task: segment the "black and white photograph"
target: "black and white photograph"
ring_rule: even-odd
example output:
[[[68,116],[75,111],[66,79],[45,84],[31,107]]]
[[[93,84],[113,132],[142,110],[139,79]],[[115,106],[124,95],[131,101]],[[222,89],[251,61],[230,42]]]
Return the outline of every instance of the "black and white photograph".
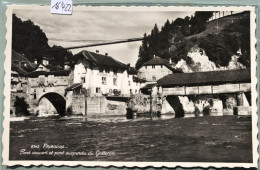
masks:
[[[135,166],[172,167],[180,166],[185,167],[256,167],[258,158],[257,149],[258,143],[257,138],[256,87],[255,12],[253,7],[151,7],[73,6],[69,15],[51,13],[51,6],[23,5],[10,5],[7,12],[7,43],[5,65],[5,80],[4,145],[3,156],[5,165],[70,165],[131,167]]]

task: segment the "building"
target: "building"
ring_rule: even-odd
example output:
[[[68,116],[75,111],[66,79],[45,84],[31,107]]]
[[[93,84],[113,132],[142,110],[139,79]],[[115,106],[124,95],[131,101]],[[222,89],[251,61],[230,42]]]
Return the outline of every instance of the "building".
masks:
[[[150,60],[143,64],[141,68],[138,71],[138,77],[147,81],[151,82],[155,82],[165,76],[170,74],[175,73],[182,72],[179,70],[175,69],[170,65],[169,61],[166,60],[157,56],[154,57],[154,58]]]
[[[90,96],[120,96],[127,97],[131,94],[138,93],[141,85],[142,85],[140,79],[136,80],[137,71],[129,65],[124,64],[114,59],[110,56],[92,52],[86,51],[84,50],[74,56],[73,66],[72,70],[73,78],[73,84],[71,85],[78,83],[82,83],[82,87],[85,92]]]
[[[21,92],[26,93],[27,89],[27,77],[26,75],[31,71],[35,69],[35,65],[32,63],[30,63],[26,57],[14,51],[12,51],[12,55],[11,76],[11,91],[14,92]]]
[[[12,115],[18,115],[19,110],[15,109],[14,104],[17,98],[17,97],[21,99],[23,98],[26,99],[26,97],[28,90],[27,76],[26,75],[31,71],[35,69],[35,65],[34,64],[29,62],[28,60],[24,55],[20,54],[13,50],[12,53],[11,73],[11,87],[10,85],[11,91],[11,101],[10,105],[11,107],[11,111]]]

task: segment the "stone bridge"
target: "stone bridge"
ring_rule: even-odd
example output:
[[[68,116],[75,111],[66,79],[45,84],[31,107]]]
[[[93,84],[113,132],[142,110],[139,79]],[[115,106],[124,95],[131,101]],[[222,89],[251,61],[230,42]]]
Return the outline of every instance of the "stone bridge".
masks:
[[[66,99],[65,88],[68,86],[60,86],[48,87],[44,87],[34,86],[36,87],[31,87],[30,91],[33,91],[33,93],[28,102],[30,106],[34,111],[32,111],[36,114],[55,114],[64,115],[66,110]]]
[[[68,87],[69,83],[69,71],[67,70],[62,70],[62,71],[40,72],[33,72],[28,75],[28,77],[27,101],[29,104],[32,113],[44,115],[48,114],[55,115],[64,115],[66,111],[66,94],[65,89]]]

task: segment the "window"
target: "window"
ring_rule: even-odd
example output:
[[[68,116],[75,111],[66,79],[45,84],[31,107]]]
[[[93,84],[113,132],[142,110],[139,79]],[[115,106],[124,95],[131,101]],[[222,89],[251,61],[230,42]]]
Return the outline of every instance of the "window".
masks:
[[[129,80],[128,83],[129,87],[131,84],[131,82]]]
[[[34,99],[36,99],[36,93],[34,93],[33,98]]]
[[[101,67],[99,67],[99,72],[102,73],[103,73],[103,70],[105,70]]]
[[[116,86],[117,86],[117,79],[115,78],[113,78],[113,85]]]
[[[107,84],[106,79],[106,77],[102,77],[102,84],[105,85]]]
[[[81,77],[81,83],[85,83],[86,81],[85,82],[85,77]]]
[[[114,75],[117,75],[117,71],[118,70],[114,69],[113,70]]]
[[[96,93],[100,93],[101,92],[100,87],[97,87],[96,89]]]
[[[153,65],[152,68],[155,69],[155,65]]]
[[[108,69],[107,67],[105,70],[106,73],[109,73],[110,71],[109,67]]]
[[[156,76],[152,76],[153,81],[156,81]]]

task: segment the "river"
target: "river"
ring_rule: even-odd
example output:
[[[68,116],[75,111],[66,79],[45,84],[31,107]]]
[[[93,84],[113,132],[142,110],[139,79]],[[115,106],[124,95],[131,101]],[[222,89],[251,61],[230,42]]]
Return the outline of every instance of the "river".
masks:
[[[207,161],[222,162],[252,162],[251,117],[226,116],[214,117],[206,116],[208,117],[200,117],[172,119],[172,117],[153,118],[153,120],[148,118],[128,119],[124,117],[87,118],[83,117],[71,117],[41,118],[33,117],[24,121],[10,122],[10,160],[84,160],[93,161],[97,160],[106,161],[187,161],[198,161],[202,162]]]

